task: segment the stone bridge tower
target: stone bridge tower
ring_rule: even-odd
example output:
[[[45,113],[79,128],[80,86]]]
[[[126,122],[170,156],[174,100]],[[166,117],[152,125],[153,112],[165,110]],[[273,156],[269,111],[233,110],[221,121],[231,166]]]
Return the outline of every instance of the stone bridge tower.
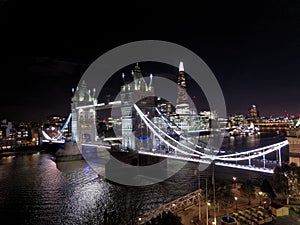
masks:
[[[95,96],[95,89],[92,91],[89,89],[85,81],[83,80],[80,85],[77,89],[77,91],[72,98],[71,106],[72,114],[72,137],[73,141],[85,143],[90,142],[95,142],[97,138],[96,123],[96,113],[95,106],[97,103],[97,99]],[[77,109],[77,107],[84,106],[88,105],[93,107],[88,107],[84,108],[84,107]]]
[[[147,138],[148,137],[145,125],[141,121],[138,117],[133,107],[134,104],[137,104],[145,114],[148,114],[150,118],[153,114],[154,96],[154,89],[152,85],[152,73],[150,76],[150,80],[148,84],[142,75],[141,70],[137,63],[132,73],[133,82],[126,82],[124,74],[123,75],[124,84],[121,90],[121,104],[122,126],[122,148],[129,150],[135,150],[139,149],[144,142],[150,143]]]

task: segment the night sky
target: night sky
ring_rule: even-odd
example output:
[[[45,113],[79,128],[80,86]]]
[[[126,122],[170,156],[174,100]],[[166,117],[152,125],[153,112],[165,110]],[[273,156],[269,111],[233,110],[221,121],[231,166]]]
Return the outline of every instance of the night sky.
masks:
[[[0,5],[0,44],[0,72],[1,76],[0,97],[0,118],[6,117],[10,120],[23,120],[44,121],[49,114],[67,115],[70,110],[71,89],[76,86],[84,72],[93,61],[110,49],[132,41],[155,39],[177,43],[191,50],[201,57],[215,74],[224,93],[228,114],[241,113],[246,114],[249,105],[256,104],[261,115],[296,114],[300,113],[300,2],[283,0],[265,1],[228,1],[221,3],[217,1],[187,1],[167,3],[160,1],[111,1],[107,2],[99,1],[99,4],[89,4],[84,1],[25,1],[1,0]],[[142,69],[145,74],[158,70],[147,67]],[[202,100],[198,99],[200,106]]]

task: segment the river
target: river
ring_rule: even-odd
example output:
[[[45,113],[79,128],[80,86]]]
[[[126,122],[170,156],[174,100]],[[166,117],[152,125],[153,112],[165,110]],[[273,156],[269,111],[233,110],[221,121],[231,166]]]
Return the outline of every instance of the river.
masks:
[[[198,165],[194,163],[188,163],[183,169],[167,180],[153,185],[137,187],[124,186],[112,183],[97,175],[89,165],[84,160],[80,161],[54,163],[54,157],[50,154],[42,151],[32,154],[18,154],[14,157],[6,157],[0,158],[0,213],[2,221],[7,221],[0,224],[73,224],[101,224],[103,220],[103,215],[106,213],[128,220],[135,217],[140,213],[158,206],[163,203],[179,197],[197,189],[198,185],[198,177],[196,172]],[[242,151],[278,142],[284,139],[272,133],[263,133],[259,136],[225,138],[223,142],[222,148],[229,152]],[[238,180],[249,178],[256,181],[270,175],[221,167],[216,167],[215,170],[216,179],[232,179],[232,176],[236,176]],[[211,166],[208,169],[202,172],[202,179],[206,176],[211,174]],[[287,160],[288,146],[283,151],[283,160]]]

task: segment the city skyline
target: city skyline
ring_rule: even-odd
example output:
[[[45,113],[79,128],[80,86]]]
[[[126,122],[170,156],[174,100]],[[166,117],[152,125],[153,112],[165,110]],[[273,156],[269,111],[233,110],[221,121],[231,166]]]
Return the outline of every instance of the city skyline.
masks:
[[[246,114],[250,105],[256,104],[262,116],[285,114],[300,114],[300,103],[297,102],[299,77],[299,57],[300,43],[299,39],[300,29],[298,25],[300,7],[295,3],[285,3],[277,1],[270,3],[259,4],[255,3],[244,6],[238,3],[229,3],[217,9],[207,3],[199,11],[191,10],[193,5],[183,5],[181,11],[186,12],[185,16],[177,17],[170,5],[164,5],[160,7],[155,3],[142,6],[136,2],[125,4],[124,9],[128,9],[131,13],[112,25],[105,22],[105,18],[110,14],[93,11],[90,16],[77,18],[83,10],[93,10],[87,5],[60,5],[47,3],[43,6],[37,3],[27,3],[8,1],[0,7],[1,25],[6,36],[1,37],[4,44],[1,54],[1,62],[0,71],[2,78],[0,116],[13,120],[45,120],[47,115],[54,114],[68,115],[70,108],[71,89],[77,85],[86,68],[96,59],[110,49],[129,42],[149,39],[170,41],[186,47],[197,54],[211,69],[215,75],[223,91],[227,108],[227,114],[242,113]],[[141,13],[139,19],[141,25],[137,25],[135,13],[147,10],[155,12],[157,16]],[[156,73],[158,68],[141,68],[144,73]],[[162,22],[158,17],[162,15],[168,18]],[[8,21],[8,10],[11,14]],[[57,13],[52,14],[51,9]],[[107,7],[113,6],[107,3]]]

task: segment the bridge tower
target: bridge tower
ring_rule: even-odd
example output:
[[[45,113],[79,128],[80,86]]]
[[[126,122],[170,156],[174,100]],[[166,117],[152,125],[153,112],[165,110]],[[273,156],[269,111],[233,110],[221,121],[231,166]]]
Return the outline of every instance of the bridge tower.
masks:
[[[95,87],[92,92],[88,87],[85,81],[83,80],[77,90],[76,94],[72,98],[71,104],[72,116],[72,140],[78,142],[92,142],[96,141],[97,134],[96,129],[96,112],[95,107],[81,108],[77,109],[77,107],[89,105],[97,105],[97,99],[95,96]]]
[[[147,83],[142,75],[140,67],[137,62],[132,73],[133,82],[126,82],[124,73],[123,76],[124,84],[122,87],[120,97],[121,95],[121,104],[122,126],[122,149],[135,150],[141,147],[141,145],[144,141],[148,141],[146,133],[146,127],[137,116],[135,111],[132,105],[136,104],[142,109],[144,113],[149,115],[149,117],[153,116],[154,94],[154,88],[152,85],[152,75],[150,75],[150,81],[151,82]],[[136,139],[140,139],[140,143],[136,143]]]
[[[288,140],[289,144],[289,163],[294,163],[298,166],[300,166],[300,119],[294,121],[293,125],[286,131],[286,139]]]

